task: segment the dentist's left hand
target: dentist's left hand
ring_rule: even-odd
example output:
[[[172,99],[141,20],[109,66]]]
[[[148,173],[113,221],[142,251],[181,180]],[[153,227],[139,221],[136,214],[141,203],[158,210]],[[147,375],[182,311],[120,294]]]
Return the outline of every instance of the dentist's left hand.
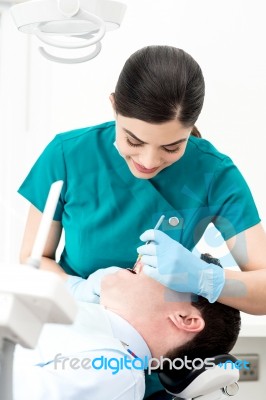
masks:
[[[214,264],[209,264],[193,254],[178,242],[169,237],[168,235],[158,230],[151,229],[144,232],[140,237],[143,242],[152,241],[136,249],[141,256],[141,262],[143,265],[143,272],[147,275],[161,283],[165,286],[173,290],[180,292],[190,292],[207,298],[209,302],[213,303],[218,299],[224,286],[225,280],[223,268]]]
[[[100,299],[101,281],[104,276],[114,273],[122,268],[113,266],[115,267],[111,267],[100,269],[91,274],[86,280],[80,277],[74,276],[69,276],[66,282],[66,286],[76,300],[99,304]]]

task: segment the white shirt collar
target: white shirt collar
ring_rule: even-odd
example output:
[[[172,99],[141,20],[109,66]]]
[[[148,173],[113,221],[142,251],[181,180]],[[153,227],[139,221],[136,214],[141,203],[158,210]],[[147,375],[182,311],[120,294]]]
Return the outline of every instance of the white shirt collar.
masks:
[[[110,310],[106,310],[106,313],[110,322],[114,336],[123,342],[131,352],[132,352],[139,358],[144,359],[146,355],[146,357],[151,358],[151,353],[149,349],[147,344],[137,330],[128,322],[126,320]]]

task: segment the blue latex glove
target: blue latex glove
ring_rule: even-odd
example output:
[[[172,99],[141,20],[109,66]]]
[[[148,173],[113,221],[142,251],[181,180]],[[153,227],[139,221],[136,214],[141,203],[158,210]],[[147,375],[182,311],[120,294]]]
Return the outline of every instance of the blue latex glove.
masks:
[[[107,267],[109,268],[100,269],[91,274],[86,280],[80,277],[74,276],[69,276],[66,282],[66,286],[76,300],[80,301],[84,301],[92,303],[98,303],[99,305],[100,297],[101,281],[104,276],[111,274],[121,269],[122,268],[116,267]]]
[[[151,241],[151,243],[143,245],[137,249],[138,253],[142,255],[141,261],[144,265],[143,272],[170,289],[180,292],[190,292],[205,297],[211,303],[215,302],[219,296],[225,283],[224,270],[220,267],[214,264],[209,264],[194,255],[178,242],[172,239],[164,233],[158,230],[151,229],[144,232],[139,238],[143,241]]]

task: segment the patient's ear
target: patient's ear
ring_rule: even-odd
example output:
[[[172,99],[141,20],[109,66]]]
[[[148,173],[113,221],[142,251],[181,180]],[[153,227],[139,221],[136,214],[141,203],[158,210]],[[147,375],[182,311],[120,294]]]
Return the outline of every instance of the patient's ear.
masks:
[[[173,312],[168,316],[176,327],[177,328],[184,331],[197,333],[203,330],[205,326],[205,324],[204,320],[200,314],[195,310],[196,311],[193,310],[189,312],[187,311],[180,310],[178,311]]]

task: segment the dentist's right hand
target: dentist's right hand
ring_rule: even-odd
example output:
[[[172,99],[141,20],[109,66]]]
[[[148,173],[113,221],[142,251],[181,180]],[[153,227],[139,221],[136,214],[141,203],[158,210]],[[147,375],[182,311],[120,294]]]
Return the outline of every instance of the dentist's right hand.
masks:
[[[137,249],[138,252],[141,256],[141,261],[143,265],[143,272],[147,275],[156,280],[165,286],[173,290],[180,292],[190,292],[205,297],[211,303],[215,302],[219,297],[224,286],[225,280],[224,272],[223,268],[214,264],[209,264],[197,257],[178,242],[169,237],[168,235],[158,230],[151,229],[144,232],[140,237],[141,240],[147,243]]]
[[[101,281],[104,276],[114,273],[123,268],[113,266],[115,267],[111,267],[100,269],[91,274],[86,280],[80,277],[74,276],[69,276],[65,283],[67,288],[76,300],[99,304],[100,300]]]

